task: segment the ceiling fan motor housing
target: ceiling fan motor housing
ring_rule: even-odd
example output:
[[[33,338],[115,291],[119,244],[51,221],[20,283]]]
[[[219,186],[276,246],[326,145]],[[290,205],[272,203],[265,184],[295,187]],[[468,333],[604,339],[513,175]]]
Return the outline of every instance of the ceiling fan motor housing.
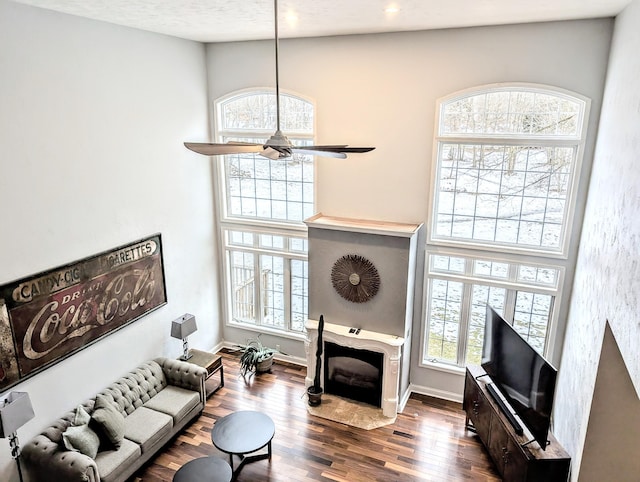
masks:
[[[261,154],[273,159],[281,158],[279,159],[291,157],[293,145],[285,135],[278,129],[264,144],[265,153]],[[279,156],[271,155],[269,151],[273,154],[276,154],[271,151],[276,151]]]

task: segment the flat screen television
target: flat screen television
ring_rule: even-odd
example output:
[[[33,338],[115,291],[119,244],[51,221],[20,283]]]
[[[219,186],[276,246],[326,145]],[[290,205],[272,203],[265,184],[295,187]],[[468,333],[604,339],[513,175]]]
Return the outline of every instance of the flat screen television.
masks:
[[[487,305],[483,348],[481,364],[493,383],[529,430],[542,449],[546,449],[556,382],[557,370],[522,337],[515,330],[510,324],[491,307]]]

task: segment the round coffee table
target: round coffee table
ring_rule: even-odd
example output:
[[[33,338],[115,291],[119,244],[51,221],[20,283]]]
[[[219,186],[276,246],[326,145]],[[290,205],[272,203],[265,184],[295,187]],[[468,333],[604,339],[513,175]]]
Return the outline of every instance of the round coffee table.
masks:
[[[214,424],[211,434],[211,438],[215,447],[229,455],[232,472],[234,480],[245,464],[265,459],[271,460],[272,440],[275,433],[275,424],[267,414],[255,411],[237,411],[220,419]],[[233,455],[240,457],[240,464],[234,469]],[[266,447],[268,452],[255,455],[248,455]]]
[[[231,468],[227,462],[217,457],[203,457],[189,461],[176,472],[173,478],[173,482],[191,482],[196,481],[219,482],[230,482],[233,476]]]

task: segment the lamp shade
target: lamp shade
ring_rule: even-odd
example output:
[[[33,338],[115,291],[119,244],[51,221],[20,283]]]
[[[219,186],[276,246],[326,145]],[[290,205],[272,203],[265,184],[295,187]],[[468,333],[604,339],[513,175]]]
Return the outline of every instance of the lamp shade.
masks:
[[[175,338],[182,339],[186,338],[197,330],[196,320],[194,315],[186,313],[179,318],[175,320],[173,320],[171,328],[171,336]]]
[[[4,438],[16,432],[18,429],[35,416],[28,393],[24,392],[10,392],[5,400],[0,400],[0,438]]]

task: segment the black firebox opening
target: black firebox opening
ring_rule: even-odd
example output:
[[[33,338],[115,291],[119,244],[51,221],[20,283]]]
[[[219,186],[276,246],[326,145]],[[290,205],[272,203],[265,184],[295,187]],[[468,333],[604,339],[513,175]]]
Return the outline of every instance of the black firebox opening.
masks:
[[[324,378],[324,389],[325,393],[333,394],[381,407],[382,391],[383,359],[383,353],[346,347],[329,342],[324,342],[324,359],[325,363]]]

